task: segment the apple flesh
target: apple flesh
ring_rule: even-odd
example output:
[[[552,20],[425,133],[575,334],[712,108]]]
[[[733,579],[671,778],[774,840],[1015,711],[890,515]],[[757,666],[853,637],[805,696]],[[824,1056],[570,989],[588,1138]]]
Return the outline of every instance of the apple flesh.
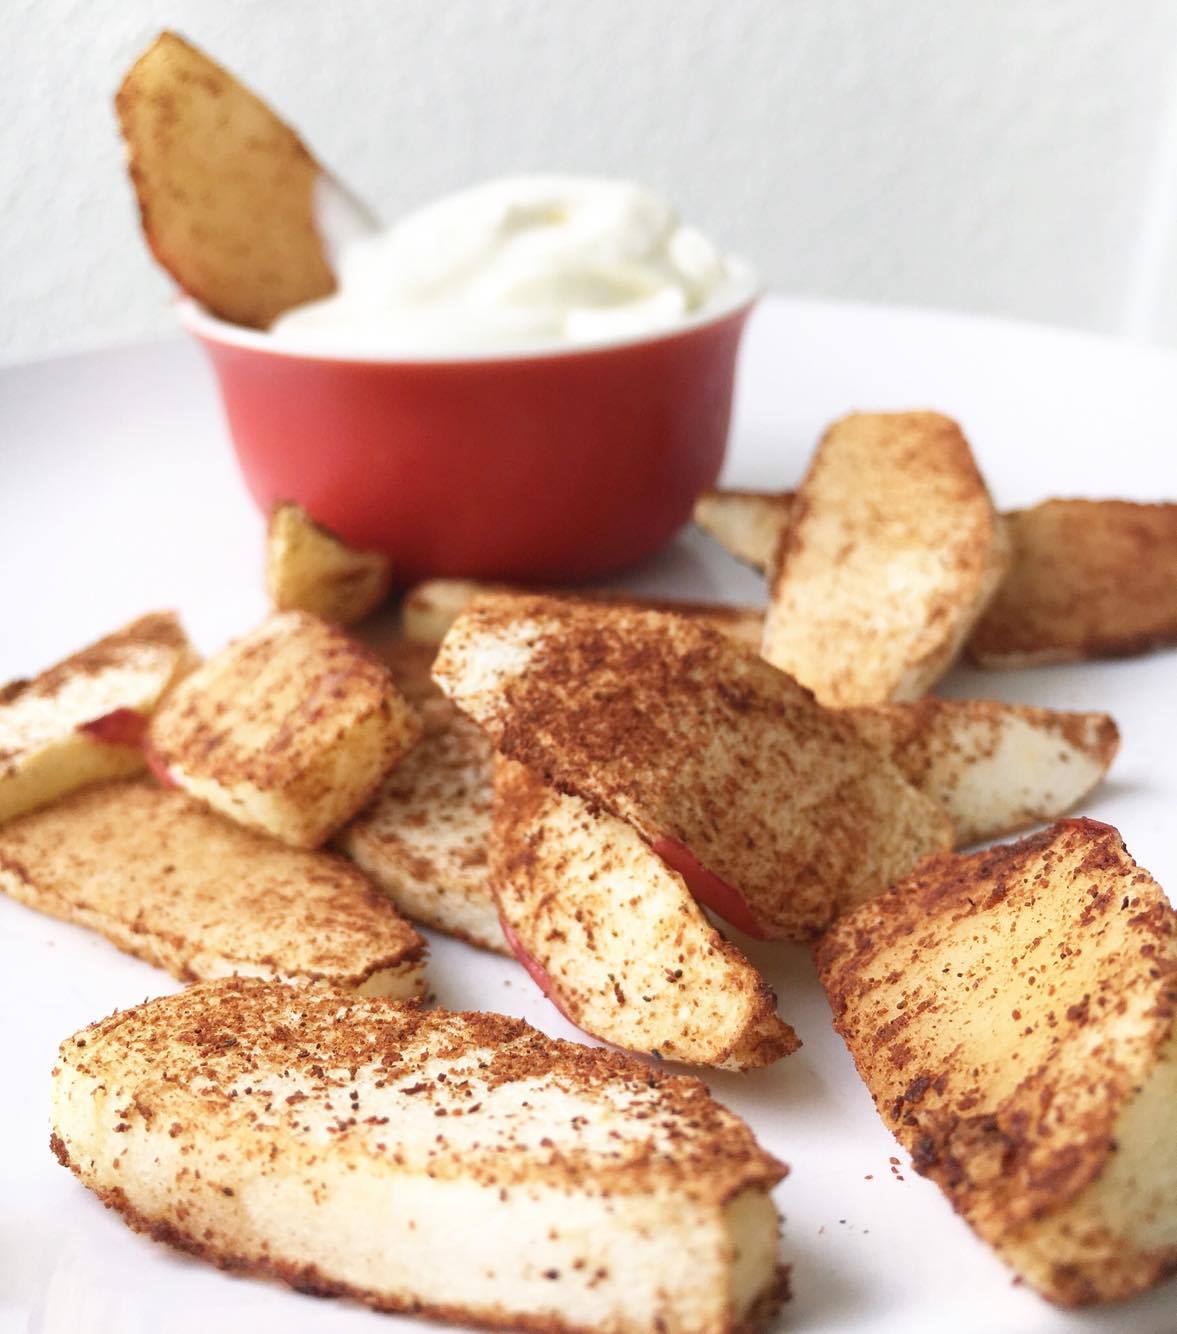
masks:
[[[136,709],[124,707],[78,725],[76,730],[95,740],[108,745],[136,748],[142,745],[148,720],[145,714]]]
[[[653,842],[653,850],[670,869],[681,875],[693,897],[739,930],[756,939],[767,939],[766,935],[742,894],[702,865],[683,843],[673,838],[662,837]]]

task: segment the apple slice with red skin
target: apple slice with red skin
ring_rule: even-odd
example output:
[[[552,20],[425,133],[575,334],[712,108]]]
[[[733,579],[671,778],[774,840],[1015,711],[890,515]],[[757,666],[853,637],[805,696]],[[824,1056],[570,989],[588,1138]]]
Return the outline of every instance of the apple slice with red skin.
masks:
[[[757,931],[742,897],[700,865],[682,845],[672,840],[660,840],[653,849],[671,868],[683,876],[688,888],[697,901],[719,913],[745,933],[760,939],[764,938]],[[580,1031],[584,1031],[564,1007],[556,991],[555,984],[545,968],[527,951],[513,928],[500,915],[499,920],[505,939],[512,953],[544,995],[563,1017]],[[700,883],[712,897],[708,898],[697,889],[691,878],[697,871]],[[681,861],[678,865],[658,845],[667,845]],[[719,903],[723,903],[732,916],[722,912]],[[687,862],[691,869],[683,869]]]
[[[667,871],[677,872],[699,904],[711,907],[734,926],[764,938],[812,941],[842,911],[909,873],[923,856],[951,848],[953,829],[940,804],[911,785],[896,766],[863,738],[852,721],[819,706],[811,693],[746,647],[687,617],[550,596],[490,594],[475,599],[452,623],[434,662],[433,677],[453,702],[487,732],[499,753],[541,775],[548,786],[581,799],[631,827]]]
[[[162,786],[176,789],[180,785],[173,779],[165,763],[153,746],[146,740],[143,745],[144,757],[149,771]]]
[[[133,708],[123,707],[78,725],[76,730],[95,740],[108,745],[136,748],[142,745],[148,722],[147,714]]]
[[[580,1031],[584,1031],[566,1011],[556,993],[554,983],[546,970],[525,948],[514,929],[500,916],[499,920],[506,941],[513,954],[544,995],[564,1018]]]
[[[663,837],[653,840],[652,849],[670,869],[681,875],[695,900],[747,935],[756,939],[767,938],[757,923],[744,898],[737,890],[703,866],[684,844],[672,838]]]

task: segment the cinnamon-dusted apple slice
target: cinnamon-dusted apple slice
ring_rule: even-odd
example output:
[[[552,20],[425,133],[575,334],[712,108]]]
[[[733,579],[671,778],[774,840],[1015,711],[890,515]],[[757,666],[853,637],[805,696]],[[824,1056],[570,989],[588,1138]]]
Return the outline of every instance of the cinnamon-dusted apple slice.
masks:
[[[411,919],[482,947],[502,953],[508,952],[490,879],[488,856],[491,822],[493,748],[488,737],[472,722],[455,710],[445,726],[429,732],[387,776],[366,808],[341,831],[337,844]]]
[[[840,920],[818,945],[817,959],[836,1022],[884,1121],[967,1221],[1031,1285],[1054,1302],[1073,1305],[1127,1298],[1177,1271],[1177,1141],[1172,1124],[1177,1095],[1177,918],[1159,886],[1133,861],[1115,829],[1091,820],[1069,820],[1024,840],[976,854],[928,859],[909,879]]]
[[[1119,732],[1112,717],[1099,712],[1066,712],[994,701],[927,698],[913,703],[857,709],[849,712],[863,736],[887,755],[916,787],[938,802],[952,819],[957,847],[992,839],[1066,814],[1101,781],[1119,748]]]
[[[488,867],[494,749],[485,734],[453,705],[432,679],[433,646],[377,636],[373,648],[388,665],[395,681],[422,721],[424,737],[390,772],[367,807],[340,832],[337,843],[408,916],[421,923],[496,952],[509,953],[500,923]]]
[[[290,502],[276,506],[269,519],[266,542],[266,584],[270,603],[275,610],[305,610],[342,625],[350,625],[370,615],[387,597],[391,583],[391,563],[383,553],[353,549],[325,528],[315,523],[303,508]]]
[[[1012,568],[969,639],[968,654],[984,667],[1007,667],[1129,655],[1177,642],[1177,504],[1142,504],[1119,500],[1054,500],[1005,516],[1012,547]]]
[[[336,285],[322,223],[327,216],[335,227],[355,230],[373,225],[370,213],[318,165],[297,134],[229,72],[175,33],[163,31],[128,71],[116,96],[115,106],[145,237],[157,261],[185,291],[222,319],[262,329],[289,308],[330,294]]]
[[[369,800],[382,778],[421,736],[421,722],[394,683],[389,670],[370,651],[327,622],[304,611],[274,614],[259,627],[210,658],[175,690],[153,719],[149,731],[150,753],[157,774],[227,816],[297,847],[318,847]]]
[[[661,613],[538,597],[495,595],[476,600],[455,622],[440,649],[434,676],[454,701],[488,731],[500,752],[526,764],[559,790],[575,793],[632,825],[686,879],[695,896],[740,928],[766,937],[807,938],[823,930],[838,912],[905,874],[922,855],[952,845],[948,817],[859,735],[852,721],[819,707],[803,687],[709,625]]]
[[[732,638],[758,648],[763,634],[764,614],[756,608],[723,603],[699,602],[668,598],[641,597],[619,590],[581,587],[575,590],[529,590],[520,586],[455,579],[433,579],[421,582],[407,593],[402,604],[402,624],[405,638],[411,642],[433,645],[439,644],[457,617],[477,597],[491,593],[524,595],[530,591],[577,601],[609,604],[632,609],[662,611],[706,623]]]
[[[51,1146],[60,1161],[132,1226],[221,1266],[277,1277],[306,1292],[352,1297],[380,1310],[426,1314],[451,1323],[572,1334],[752,1334],[770,1321],[787,1288],[777,1257],[779,1218],[769,1193],[787,1169],[760,1148],[746,1125],[714,1101],[699,1080],[665,1074],[631,1057],[547,1038],[521,1021],[486,1013],[463,1014],[239,979],[203,984],[107,1018],[63,1042],[53,1077]]]
[[[508,938],[528,970],[566,1017],[583,1030],[614,1045],[687,1063],[739,1070],[766,1066],[797,1049],[797,1035],[776,1013],[776,997],[750,962],[711,925],[679,874],[669,868],[630,825],[574,796],[557,793],[524,766],[501,758],[496,767],[491,874]]]
[[[0,828],[0,889],[28,907],[99,932],[119,947],[187,981],[236,973],[357,988],[366,994],[415,995],[423,991],[424,942],[362,874],[341,857],[290,848],[230,822],[177,793],[142,779],[100,784]]]
[[[1009,546],[1009,569],[966,643],[969,656],[981,667],[1004,668],[1131,655],[1177,642],[1177,504],[1084,499],[1056,499],[1001,515]],[[719,490],[703,494],[696,507],[695,522],[738,558],[770,573],[771,555],[789,525],[794,495],[790,492],[748,492]]]
[[[145,767],[142,742],[148,719],[166,692],[195,665],[196,657],[175,614],[166,612],[146,615],[57,664],[34,679],[16,681],[0,689],[0,822],[48,803],[73,790],[101,780],[135,774]]]
[[[728,489],[716,489],[703,492],[696,502],[693,518],[696,525],[715,539],[737,559],[768,574],[773,567],[778,549],[791,520],[795,499],[793,491],[774,492]]]
[[[821,441],[795,501],[792,518],[776,561],[762,650],[767,659],[812,689],[823,705],[845,707],[920,698],[948,668],[999,584],[1007,563],[1005,535],[969,447],[956,422],[933,412],[856,413],[832,425]]]

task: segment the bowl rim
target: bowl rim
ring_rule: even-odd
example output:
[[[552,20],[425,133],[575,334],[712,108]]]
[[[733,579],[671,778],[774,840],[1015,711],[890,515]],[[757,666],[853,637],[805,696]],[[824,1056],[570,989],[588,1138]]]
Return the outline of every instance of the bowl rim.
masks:
[[[606,355],[626,348],[674,341],[732,319],[746,317],[764,294],[761,284],[749,274],[742,277],[715,305],[669,326],[644,333],[593,342],[541,347],[527,347],[464,351],[452,350],[444,353],[414,352],[379,353],[368,346],[326,348],[309,344],[302,346],[276,341],[268,332],[230,323],[210,313],[194,296],[180,295],[175,303],[178,321],[183,329],[201,340],[231,348],[298,360],[356,364],[417,366],[510,363]]]

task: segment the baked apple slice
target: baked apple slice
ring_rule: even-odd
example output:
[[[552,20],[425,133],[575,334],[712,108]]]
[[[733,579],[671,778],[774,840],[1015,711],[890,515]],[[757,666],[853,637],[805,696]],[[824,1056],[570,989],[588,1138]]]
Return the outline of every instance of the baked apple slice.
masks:
[[[696,525],[715,539],[732,555],[744,563],[767,574],[771,571],[782,539],[791,521],[794,505],[794,492],[772,492],[726,489],[715,489],[703,493],[696,502],[693,518]]]
[[[820,707],[809,692],[747,648],[699,621],[631,607],[499,594],[477,600],[455,621],[440,649],[433,673],[445,692],[487,731],[501,753],[528,765],[552,786],[583,798],[626,822],[685,873],[691,889],[726,916],[764,937],[807,939],[821,932],[838,913],[904,875],[926,853],[951,847],[952,827],[938,804],[913,789],[897,768],[863,739],[850,719]]]
[[[688,1063],[740,1070],[768,1065],[797,1049],[796,1033],[777,1015],[775,997],[753,965],[709,923],[680,874],[671,869],[630,825],[574,796],[557,793],[521,764],[500,758],[496,766],[491,873],[508,941],[532,977],[569,1020],[588,1033],[621,1047]]]
[[[1177,1088],[1177,917],[1161,889],[1131,858],[1115,828],[1090,820],[1067,820],[1020,842],[973,854],[930,858],[906,881],[842,918],[818,945],[817,960],[838,1027],[887,1126],[982,1238],[1043,1296],[1067,1306],[1123,1299],[1177,1271],[1177,1143],[1172,1124]]]
[[[1145,504],[1119,500],[1053,500],[1005,516],[1012,547],[1012,569],[968,640],[968,654],[982,666],[999,668],[1132,655],[1177,642],[1177,504]]]
[[[420,738],[423,726],[414,709],[397,688],[389,668],[339,628],[305,611],[272,614],[263,624],[210,657],[172,693],[150,723],[148,746],[153,769],[160,778],[230,818],[297,848],[319,847],[365,805],[389,770]]]
[[[74,790],[102,780],[133,775],[145,768],[142,742],[150,715],[170,688],[195,666],[196,656],[175,614],[149,613],[68,658],[33,679],[14,682],[0,690],[0,822],[49,803]]]
[[[822,439],[794,503],[791,519],[775,560],[762,651],[770,662],[794,676],[828,706],[846,707],[920,698],[951,665],[1008,567],[1004,531],[964,435],[954,421],[932,412],[855,413],[831,425]]]
[[[145,237],[156,259],[183,290],[225,321],[265,329],[285,310],[332,293],[336,286],[327,239],[319,230],[324,211],[353,230],[372,225],[371,214],[319,165],[295,131],[229,72],[176,33],[163,31],[127,72],[115,98],[115,106]]]
[[[1066,712],[994,701],[927,698],[913,703],[849,710],[860,733],[896,764],[912,784],[942,805],[952,820],[957,847],[986,841],[1066,814],[1102,780],[1119,748],[1119,733],[1113,718],[1100,712]]]

